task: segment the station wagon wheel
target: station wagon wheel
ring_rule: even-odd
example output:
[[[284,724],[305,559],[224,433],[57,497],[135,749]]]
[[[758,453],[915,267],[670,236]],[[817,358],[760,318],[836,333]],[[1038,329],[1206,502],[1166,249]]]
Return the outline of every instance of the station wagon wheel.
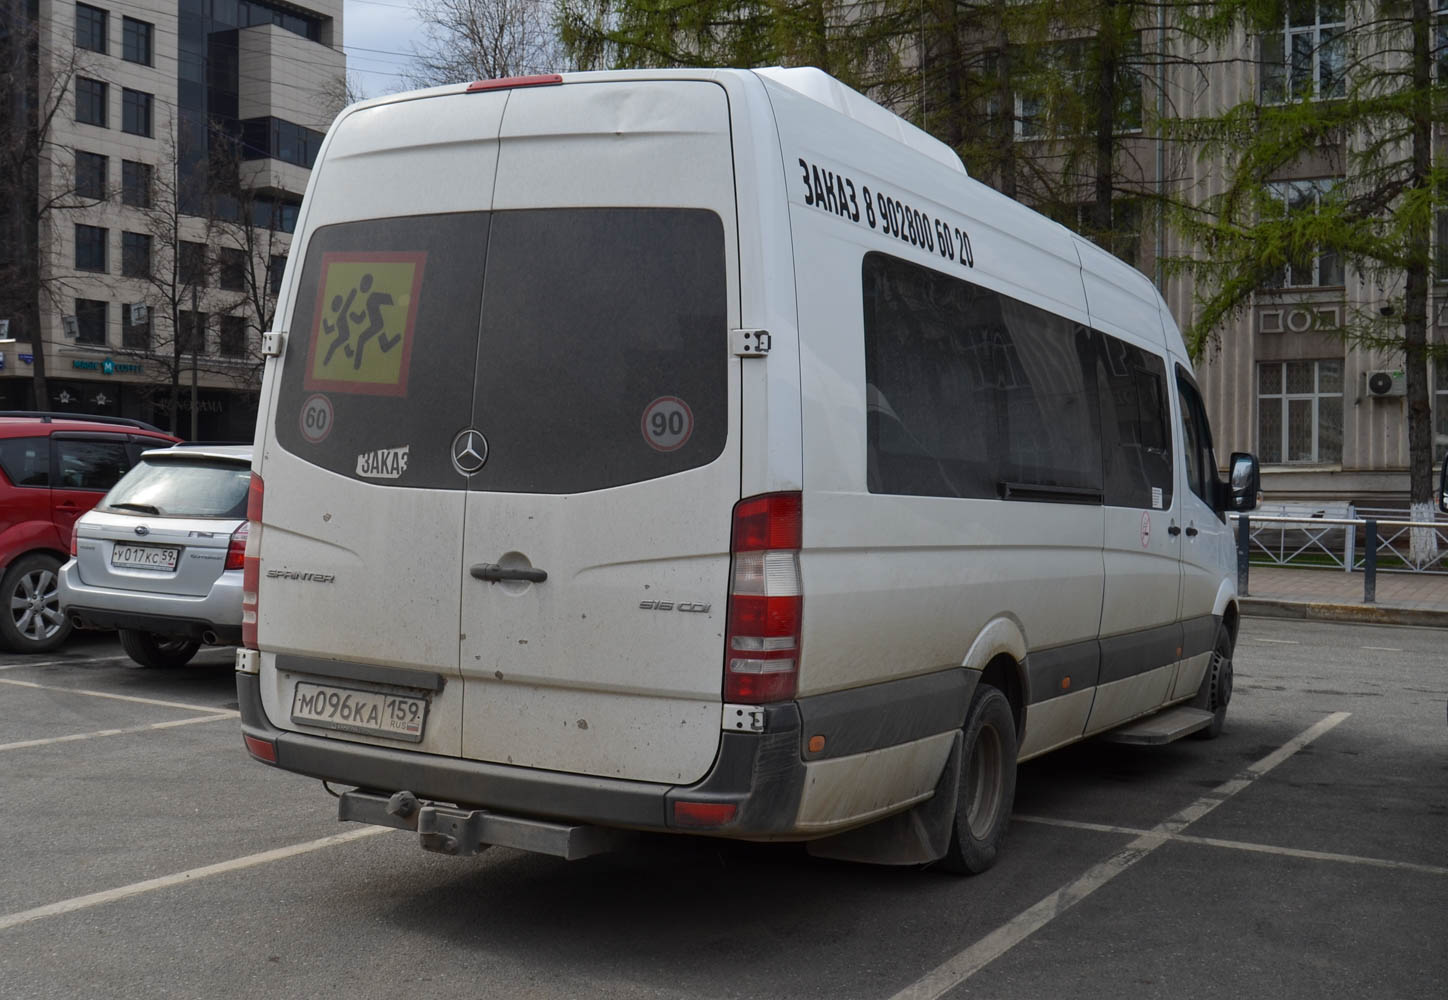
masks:
[[[1233,687],[1233,674],[1232,661],[1234,644],[1231,633],[1225,624],[1219,624],[1210,661],[1192,706],[1213,712],[1213,722],[1193,735],[1200,739],[1213,739],[1221,733]]]
[[[73,627],[61,612],[59,601],[59,576],[60,560],[46,553],[31,553],[17,560],[8,568],[0,582],[0,591],[8,604],[7,612],[0,616],[0,637],[15,652],[43,652],[56,649],[69,635]]]
[[[949,848],[941,863],[947,870],[962,874],[975,874],[985,871],[995,863],[1008,827],[1016,783],[1017,737],[1014,716],[1007,698],[997,687],[983,685],[978,688],[963,727],[962,763],[956,815]]]
[[[140,666],[151,668],[177,668],[189,663],[198,650],[200,643],[180,636],[169,636],[130,629],[120,629],[119,636],[123,649]]]

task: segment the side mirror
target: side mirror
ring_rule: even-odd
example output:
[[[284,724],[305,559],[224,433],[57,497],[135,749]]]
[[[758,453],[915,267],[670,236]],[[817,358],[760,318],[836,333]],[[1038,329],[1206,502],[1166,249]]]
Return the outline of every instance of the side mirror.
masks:
[[[1260,470],[1257,458],[1250,453],[1233,453],[1231,457],[1230,478],[1230,489],[1228,509],[1237,512],[1246,512],[1255,509],[1260,491]]]
[[[1439,496],[1438,505],[1439,510],[1448,513],[1448,458],[1445,458],[1440,474]]]

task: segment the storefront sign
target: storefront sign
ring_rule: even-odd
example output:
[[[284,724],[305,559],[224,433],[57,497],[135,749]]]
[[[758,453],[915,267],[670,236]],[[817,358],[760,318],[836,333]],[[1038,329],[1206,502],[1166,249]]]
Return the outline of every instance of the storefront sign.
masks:
[[[18,357],[21,362],[28,365],[33,364],[34,357],[33,354],[19,354]]]
[[[105,375],[119,374],[143,374],[143,366],[131,363],[117,363],[107,357],[104,361],[73,360],[72,364],[74,369],[88,371],[98,371]]]

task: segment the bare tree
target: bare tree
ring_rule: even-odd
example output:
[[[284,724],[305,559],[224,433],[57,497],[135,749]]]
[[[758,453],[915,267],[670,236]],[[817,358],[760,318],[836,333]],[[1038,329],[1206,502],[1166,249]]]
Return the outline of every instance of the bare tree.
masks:
[[[540,73],[559,69],[566,59],[553,24],[554,10],[552,0],[422,0],[417,9],[424,28],[424,43],[414,46],[415,66],[408,76],[410,84],[421,87],[465,81]]]
[[[348,106],[362,100],[366,97],[360,82],[355,75],[347,73],[339,73],[326,84],[315,91],[315,96],[321,104],[325,119],[330,123]]]

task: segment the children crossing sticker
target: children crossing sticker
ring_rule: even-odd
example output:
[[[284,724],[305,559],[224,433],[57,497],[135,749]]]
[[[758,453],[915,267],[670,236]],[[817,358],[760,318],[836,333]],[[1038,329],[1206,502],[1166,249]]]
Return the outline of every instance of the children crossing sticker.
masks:
[[[321,277],[304,384],[306,389],[346,393],[405,396],[421,285],[426,258],[426,253],[328,253],[323,255]]]

